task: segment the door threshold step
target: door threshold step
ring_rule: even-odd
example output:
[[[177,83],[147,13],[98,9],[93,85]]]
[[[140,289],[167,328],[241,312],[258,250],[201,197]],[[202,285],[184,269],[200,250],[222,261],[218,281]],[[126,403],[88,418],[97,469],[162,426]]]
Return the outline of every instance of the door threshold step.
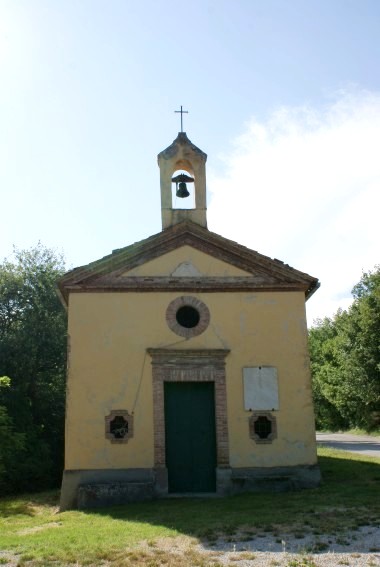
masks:
[[[206,499],[213,498],[220,498],[223,496],[214,492],[185,492],[183,493],[168,493],[166,497],[169,498],[208,498]]]

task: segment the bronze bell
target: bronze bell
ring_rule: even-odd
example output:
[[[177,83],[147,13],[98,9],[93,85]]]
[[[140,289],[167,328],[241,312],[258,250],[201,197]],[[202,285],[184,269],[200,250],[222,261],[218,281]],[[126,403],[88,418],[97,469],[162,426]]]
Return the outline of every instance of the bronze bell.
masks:
[[[176,191],[176,196],[180,198],[185,198],[189,196],[190,194],[188,190],[185,182],[181,181],[178,185]]]
[[[176,182],[176,196],[180,198],[185,198],[189,196],[190,194],[187,188],[186,183],[186,182],[190,182],[190,183],[194,182],[194,178],[184,174],[180,174],[172,178],[172,182]]]

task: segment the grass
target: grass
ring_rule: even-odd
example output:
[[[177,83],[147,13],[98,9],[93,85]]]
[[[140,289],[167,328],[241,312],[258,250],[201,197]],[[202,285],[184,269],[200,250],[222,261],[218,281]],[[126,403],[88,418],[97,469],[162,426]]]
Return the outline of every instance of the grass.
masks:
[[[49,492],[26,496],[0,499],[0,549],[17,555],[19,565],[82,565],[111,565],[115,567],[142,565],[149,567],[168,565],[172,567],[219,565],[217,556],[206,559],[193,547],[198,539],[206,539],[211,543],[221,535],[232,540],[239,531],[244,539],[247,534],[274,533],[283,528],[301,538],[305,531],[321,534],[340,534],[344,539],[344,531],[366,525],[380,525],[380,504],[378,496],[380,487],[380,459],[360,456],[321,447],[319,451],[319,461],[323,477],[323,485],[318,489],[276,494],[245,494],[230,498],[205,500],[191,499],[160,500],[149,503],[133,504],[90,512],[74,511],[59,513],[57,506],[59,492]],[[174,544],[186,535],[186,554],[176,553]],[[171,543],[166,551],[159,542],[167,540]],[[144,548],[140,544],[144,541],[148,543]],[[0,553],[0,565],[4,562]]]

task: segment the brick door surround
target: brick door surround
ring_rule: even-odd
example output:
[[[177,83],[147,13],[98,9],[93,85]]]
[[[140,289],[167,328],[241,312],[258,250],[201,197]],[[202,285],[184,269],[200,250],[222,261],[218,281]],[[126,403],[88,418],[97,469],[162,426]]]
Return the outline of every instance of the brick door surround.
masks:
[[[166,469],[165,454],[165,426],[164,403],[164,382],[215,382],[215,409],[217,456],[217,468],[229,468],[229,451],[226,390],[225,358],[230,351],[222,349],[177,350],[173,349],[146,349],[152,359],[153,395],[154,421],[154,465],[156,469]]]

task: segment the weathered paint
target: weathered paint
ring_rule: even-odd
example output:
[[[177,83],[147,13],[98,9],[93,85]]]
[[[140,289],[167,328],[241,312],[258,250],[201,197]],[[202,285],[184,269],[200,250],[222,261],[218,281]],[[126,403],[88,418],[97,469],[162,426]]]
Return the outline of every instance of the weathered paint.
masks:
[[[165,315],[168,304],[180,295],[174,292],[150,293],[108,293],[71,293],[69,303],[69,330],[71,349],[69,361],[67,404],[65,469],[104,469],[153,468],[153,404],[151,359],[146,353],[146,348],[211,349],[229,348],[230,353],[226,360],[227,393],[230,463],[232,467],[274,467],[316,464],[316,451],[303,292],[219,293],[193,293],[209,307],[211,318],[209,327],[200,335],[186,340],[173,333],[167,325]],[[244,410],[243,389],[243,367],[276,366],[278,373],[280,410],[276,411],[278,437],[272,444],[258,445],[249,438],[248,420],[251,412]],[[111,444],[105,437],[104,417],[113,409],[125,409],[134,413],[134,437],[122,445]],[[193,260],[200,272],[202,266]]]

